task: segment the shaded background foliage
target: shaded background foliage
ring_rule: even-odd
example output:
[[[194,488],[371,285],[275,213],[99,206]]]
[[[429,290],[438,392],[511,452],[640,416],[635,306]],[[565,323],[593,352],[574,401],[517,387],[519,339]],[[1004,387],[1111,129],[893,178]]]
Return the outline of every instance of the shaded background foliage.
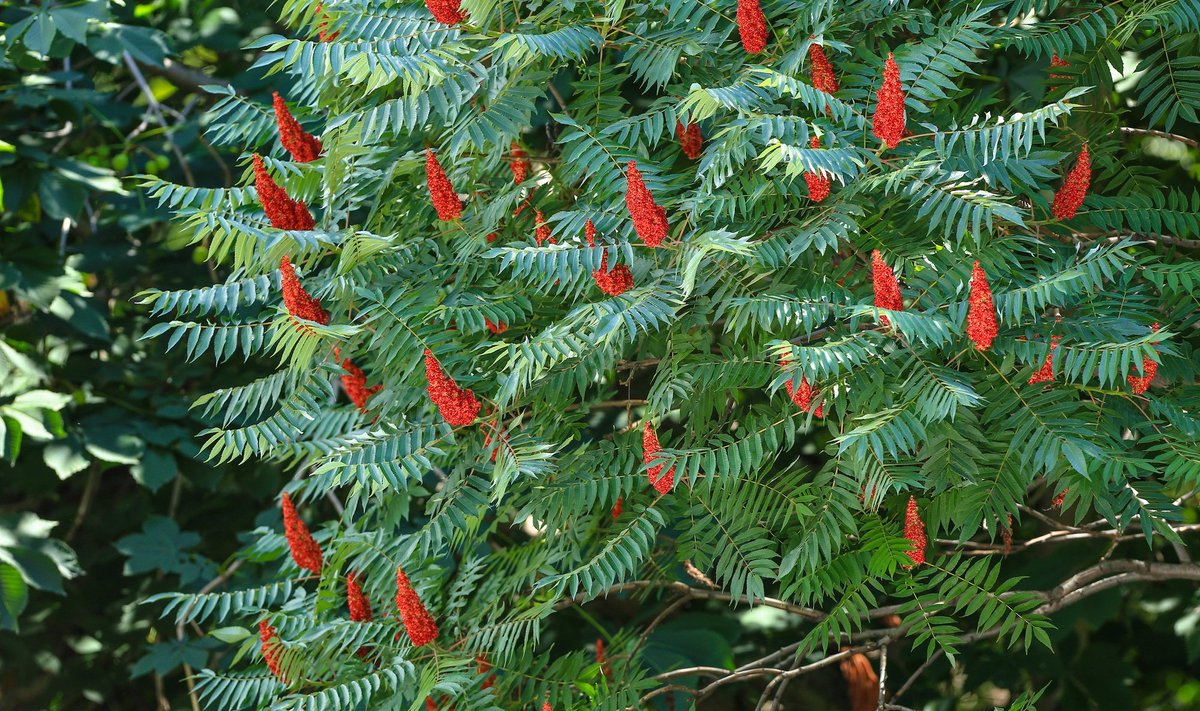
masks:
[[[275,567],[260,557],[234,570],[229,563],[245,532],[261,524],[278,526],[273,500],[289,471],[252,462],[212,466],[199,461],[194,433],[206,425],[188,406],[214,387],[211,365],[139,340],[149,324],[148,308],[130,301],[143,288],[180,289],[215,281],[203,244],[178,252],[191,237],[142,195],[128,176],[151,173],[185,185],[226,186],[240,182],[238,168],[204,139],[204,109],[216,99],[201,84],[226,84],[266,108],[272,85],[249,67],[256,56],[240,49],[267,32],[282,32],[263,3],[167,2],[121,5],[96,1],[3,8],[4,54],[0,64],[0,177],[3,190],[0,254],[0,416],[4,425],[3,499],[0,510],[0,704],[4,708],[187,708],[186,670],[230,662],[213,654],[225,646],[197,630],[176,628],[136,602],[157,591],[200,589],[222,573],[244,588],[271,579]],[[1193,585],[1177,583],[1103,593],[1054,615],[1056,654],[1034,646],[1026,656],[984,643],[962,650],[958,671],[938,659],[906,697],[943,699],[930,707],[972,709],[1007,703],[1008,690],[1051,683],[1040,708],[1199,708],[1200,608]],[[727,665],[736,652],[777,649],[796,636],[791,621],[767,608],[729,612],[722,603],[695,601],[654,633],[646,657],[653,666]],[[1129,167],[1131,179],[1166,183],[1190,194],[1200,177],[1199,150],[1144,137],[1143,164]],[[570,648],[585,647],[603,629],[646,623],[658,607],[616,599],[588,606],[589,618],[554,628],[548,637]],[[1063,559],[1098,556],[1105,543],[1081,542],[1010,556],[1005,572],[1029,576],[1028,587],[1043,588],[1056,583]],[[1010,53],[1000,56],[977,100],[1013,87],[1039,107],[1046,90],[1046,63]],[[834,666],[791,686],[786,701],[798,708],[846,708],[846,684]],[[707,702],[710,708],[752,708],[756,694],[731,688]],[[643,107],[658,95],[630,81],[622,91]],[[544,97],[532,122],[536,132],[551,134]],[[905,679],[920,659],[894,659],[892,674]],[[1197,136],[1195,114],[1179,117],[1174,132]],[[1126,124],[1150,129],[1154,113],[1135,112]],[[574,75],[567,70],[552,80],[568,96]],[[811,457],[827,443],[820,439],[799,452]],[[529,143],[540,146],[549,137],[533,133]],[[1136,59],[1114,58],[1128,68]]]

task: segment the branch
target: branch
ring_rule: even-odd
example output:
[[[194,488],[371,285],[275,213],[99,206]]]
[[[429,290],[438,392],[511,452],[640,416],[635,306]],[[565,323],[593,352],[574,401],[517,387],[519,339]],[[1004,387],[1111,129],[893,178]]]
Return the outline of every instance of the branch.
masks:
[[[1200,141],[1187,137],[1158,130],[1130,127],[1121,127],[1120,130],[1123,134],[1155,137],[1182,143],[1194,148],[1200,149]]]

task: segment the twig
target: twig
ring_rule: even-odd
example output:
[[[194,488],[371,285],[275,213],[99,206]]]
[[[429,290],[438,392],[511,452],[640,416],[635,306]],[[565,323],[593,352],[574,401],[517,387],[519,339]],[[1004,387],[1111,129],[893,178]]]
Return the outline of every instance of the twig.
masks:
[[[885,705],[886,684],[887,676],[887,659],[888,647],[885,643],[880,649],[880,670],[878,684],[878,699],[877,708],[882,710]]]
[[[1200,141],[1188,137],[1157,130],[1132,127],[1121,127],[1120,131],[1125,134],[1132,135],[1141,135],[1155,137],[1183,143],[1194,148],[1200,149]]]
[[[188,184],[195,185],[195,179],[185,157],[171,137],[172,128],[168,125],[162,112],[160,104],[145,79],[139,67],[127,50],[123,50],[122,54],[125,62],[139,87],[147,99],[149,112],[155,117],[164,130],[164,137],[170,149],[178,161]]]
[[[944,650],[939,648],[935,653],[929,656],[926,660],[905,682],[891,697],[891,701],[894,701],[902,696],[916,681],[921,675],[931,667],[934,662],[942,656]]]

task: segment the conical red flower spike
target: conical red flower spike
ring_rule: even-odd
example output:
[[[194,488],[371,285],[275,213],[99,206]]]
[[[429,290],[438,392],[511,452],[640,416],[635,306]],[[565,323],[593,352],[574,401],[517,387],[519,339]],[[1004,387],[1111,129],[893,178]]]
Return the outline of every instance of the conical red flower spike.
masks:
[[[976,259],[973,266],[969,298],[969,308],[967,320],[967,335],[975,344],[976,350],[985,351],[990,347],[998,331],[994,303],[986,275]]]
[[[294,161],[305,163],[316,160],[320,155],[322,148],[321,141],[304,131],[300,124],[292,115],[288,109],[286,103],[278,92],[273,92],[273,105],[280,137],[281,144],[289,153]]]
[[[585,239],[588,247],[595,247],[595,239],[597,231],[591,219],[590,218],[585,221]]]
[[[555,239],[551,235],[551,231],[549,225],[545,220],[543,214],[540,210],[535,210],[535,237],[538,247],[543,246],[544,242],[552,245],[556,243]]]
[[[471,390],[460,388],[451,377],[445,374],[431,350],[425,349],[425,358],[427,389],[432,402],[437,406],[442,417],[452,426],[463,426],[471,424],[477,417],[481,406]]]
[[[623,511],[623,497],[618,497],[611,510],[611,515],[613,519],[617,519]]]
[[[341,376],[341,381],[346,394],[361,412],[367,412],[366,403],[370,396],[382,389],[382,385],[376,385],[368,388],[366,384],[366,377],[364,371],[353,363],[351,359],[347,358],[342,361],[342,368],[347,371],[346,375]]]
[[[765,18],[758,0],[738,0],[738,4],[736,16],[741,42],[745,51],[751,54],[761,53],[766,48],[768,33]]]
[[[313,230],[315,223],[304,202],[291,199],[283,188],[277,184],[267,171],[260,156],[254,153],[253,160],[253,169],[255,176],[255,188],[260,202],[273,227],[284,230]]]
[[[872,250],[872,276],[874,295],[874,303],[876,307],[897,311],[903,310],[903,303],[897,278],[892,270],[884,261],[879,250]],[[888,326],[889,322],[887,316],[880,316],[881,322]]]
[[[1028,381],[1029,384],[1037,384],[1054,380],[1053,371],[1053,356],[1060,340],[1060,336],[1053,336],[1051,340],[1050,349],[1040,369],[1031,376]]]
[[[461,10],[460,4],[460,0],[425,0],[426,6],[437,21],[448,26],[453,26],[466,18],[466,13]]]
[[[319,545],[312,536],[304,521],[300,518],[288,493],[284,492],[282,496],[282,506],[285,534],[293,559],[299,567],[319,575],[323,564],[323,556]]]
[[[1085,145],[1079,155],[1076,164],[1069,174],[1056,194],[1052,204],[1052,212],[1055,218],[1062,220],[1072,219],[1083,202],[1090,184],[1091,174],[1091,164],[1089,151]]]
[[[436,623],[420,599],[403,570],[397,567],[397,588],[396,605],[407,633],[413,645],[419,647],[434,641],[439,633]]]
[[[632,274],[628,266],[621,264],[615,266],[609,271],[607,264],[607,249],[602,255],[600,270],[593,271],[592,275],[597,285],[609,296],[617,296],[631,288],[633,284]],[[596,228],[589,218],[585,224],[585,239],[589,247],[595,247]]]
[[[280,657],[282,644],[275,627],[269,624],[265,619],[259,622],[261,649],[263,658],[269,669],[282,683],[287,684],[288,682],[282,670]]]
[[[699,125],[694,123],[690,123],[685,127],[681,122],[677,121],[676,134],[683,152],[688,159],[695,160],[702,154],[703,138]]]
[[[358,576],[354,573],[349,573],[346,578],[347,586],[347,601],[350,619],[359,622],[373,620],[373,613],[370,604],[358,581]]]
[[[818,402],[814,410],[813,405],[814,392],[807,379],[803,374],[800,387],[796,388],[790,378],[785,384],[785,388],[790,398],[802,411],[811,412],[818,418],[823,417],[823,402]],[[780,361],[781,368],[787,368],[790,364],[790,359],[785,356]]]
[[[810,195],[810,199],[816,202],[820,202],[827,198],[830,193],[831,182],[830,177],[820,172],[806,171],[803,176],[807,186]],[[811,139],[810,147],[818,150],[821,146],[818,137],[814,135]]]
[[[671,489],[674,482],[674,466],[663,475],[662,470],[664,465],[660,464],[648,468],[647,472],[650,483],[661,494],[667,494]],[[643,429],[643,459],[645,464],[649,464],[654,461],[661,448],[657,435],[651,424],[646,422]]]
[[[322,307],[319,300],[312,298],[304,289],[295,273],[289,258],[285,256],[281,260],[281,288],[283,303],[292,317],[310,321],[323,325],[328,325],[330,319],[328,314]]]
[[[626,205],[633,222],[635,231],[645,244],[651,247],[658,247],[667,236],[668,225],[664,209],[658,205],[644,183],[635,161],[631,161],[628,166],[627,179]]]
[[[1156,375],[1158,367],[1158,363],[1149,357],[1143,357],[1142,366],[1143,375],[1130,375],[1127,379],[1131,386],[1132,392],[1136,394],[1143,394],[1149,387]],[[1152,326],[1152,331],[1159,331],[1159,324],[1155,322]]]
[[[512,172],[514,180],[514,184],[521,184],[526,179],[530,164],[525,158],[527,154],[514,140],[511,144],[511,153],[510,168]]]
[[[447,221],[458,219],[462,213],[462,204],[443,168],[432,150],[426,149],[426,173],[431,200],[440,220]]]
[[[808,53],[811,66],[812,83],[813,87],[826,93],[833,94],[839,90],[840,86],[830,62],[821,45],[814,43],[809,46]]]
[[[905,130],[906,117],[904,99],[904,92],[901,84],[899,69],[891,52],[885,63],[883,82],[877,94],[877,101],[873,121],[873,134],[886,144],[888,148],[895,148],[903,137]]]
[[[925,563],[925,549],[927,542],[924,524],[920,517],[916,500],[911,495],[907,505],[904,535],[911,542],[912,547],[907,553],[915,565],[919,565]]]
[[[1050,67],[1068,67],[1071,65],[1067,61],[1059,57],[1056,51],[1052,56],[1050,63]],[[1050,73],[1049,75],[1051,78],[1062,79],[1070,78],[1069,75],[1061,75]]]

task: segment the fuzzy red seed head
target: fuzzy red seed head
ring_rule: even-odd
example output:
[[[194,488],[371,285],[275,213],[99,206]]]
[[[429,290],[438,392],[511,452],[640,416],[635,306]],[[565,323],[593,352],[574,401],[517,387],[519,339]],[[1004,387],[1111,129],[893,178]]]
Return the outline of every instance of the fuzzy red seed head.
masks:
[[[284,304],[290,315],[296,318],[303,319],[323,325],[328,325],[330,319],[328,314],[322,307],[319,300],[312,298],[304,289],[295,273],[289,258],[285,256],[281,260],[281,291]]]
[[[514,140],[511,144],[511,153],[510,168],[512,172],[515,184],[519,184],[523,183],[527,176],[530,165],[529,161],[525,160],[526,153]]]
[[[840,86],[832,66],[822,46],[814,43],[809,45],[808,54],[811,65],[812,84],[814,88],[829,94],[833,94],[839,90]]]
[[[299,516],[288,493],[284,492],[282,496],[282,506],[285,534],[293,559],[299,567],[319,575],[323,564],[323,556],[319,545],[312,536],[307,526]]]
[[[277,184],[267,171],[260,156],[254,153],[253,160],[253,171],[255,175],[255,188],[260,203],[273,227],[284,230],[313,230],[315,223],[304,202],[291,199],[283,188]]]
[[[623,497],[618,497],[611,510],[611,515],[613,519],[617,519],[623,511]]]
[[[495,323],[485,317],[485,325],[488,331],[496,335],[502,334],[509,328],[505,321],[499,321],[499,323]]]
[[[635,161],[631,161],[628,166],[627,179],[626,206],[634,224],[635,233],[650,247],[658,247],[666,237],[668,232],[668,224],[664,209],[658,205],[644,183]]]
[[[890,52],[885,63],[883,82],[878,92],[873,122],[873,134],[891,148],[896,148],[905,132],[906,119],[903,88],[901,84],[899,68]]]
[[[407,633],[413,645],[419,647],[434,641],[439,633],[436,623],[420,599],[403,570],[397,567],[397,588],[396,605]]]
[[[285,684],[289,683],[282,671],[280,658],[282,644],[275,627],[271,626],[265,619],[259,622],[261,650],[264,660],[272,674]]]
[[[346,375],[341,376],[341,381],[346,394],[361,412],[367,412],[366,404],[369,397],[382,389],[382,385],[367,387],[365,374],[362,369],[356,366],[351,359],[347,358],[342,361],[342,368],[347,371]]]
[[[431,350],[425,349],[425,358],[427,389],[431,400],[437,407],[443,418],[452,426],[463,426],[471,424],[478,416],[481,406],[471,390],[460,388],[450,376],[446,375]]]
[[[683,152],[688,159],[695,160],[699,158],[702,152],[703,144],[703,138],[699,125],[694,123],[690,123],[685,127],[681,122],[677,121],[676,134]]]
[[[738,0],[736,18],[742,46],[747,53],[754,54],[761,53],[766,47],[768,36],[768,31],[765,18],[758,0]]]
[[[884,261],[879,250],[872,250],[872,279],[874,294],[874,303],[876,307],[897,311],[903,310],[903,303],[897,278],[892,270]],[[881,320],[885,325],[889,323],[887,316],[880,316]]]
[[[990,347],[998,331],[994,303],[986,275],[978,261],[974,261],[970,284],[969,307],[967,322],[967,334],[977,350],[984,351]]]
[[[1062,220],[1072,219],[1083,202],[1089,188],[1091,177],[1091,164],[1089,152],[1086,145],[1079,154],[1076,164],[1069,174],[1056,194],[1052,204],[1052,212],[1055,218]]]
[[[803,376],[800,385],[797,389],[790,379],[786,382],[785,387],[789,396],[796,405],[802,410],[806,412],[812,412],[818,418],[823,417],[823,405],[818,401],[814,410],[813,405],[813,400],[816,393],[805,376]]]
[[[499,236],[499,232],[493,232],[486,235],[486,240],[488,243],[492,243],[496,241]]]
[[[347,586],[347,601],[350,619],[357,622],[371,621],[373,617],[371,606],[358,581],[358,576],[354,573],[349,573],[346,578]]]
[[[555,244],[555,240],[551,235],[551,231],[549,226],[545,220],[544,216],[541,210],[535,210],[535,238],[538,246],[542,246],[544,243]]]
[[[1067,61],[1059,57],[1056,51],[1052,56],[1050,63],[1050,67],[1068,67],[1071,65]],[[1071,77],[1068,75],[1062,75],[1050,73],[1049,76],[1056,79],[1066,79]]]
[[[661,495],[669,492],[673,486],[675,468],[671,467],[666,473],[661,473],[665,465],[659,464],[648,468],[647,472],[650,483]],[[654,461],[661,449],[657,435],[651,424],[646,422],[643,429],[643,460],[646,465]]]
[[[1144,394],[1157,374],[1158,363],[1149,357],[1143,357],[1142,366],[1143,375],[1130,375],[1127,379],[1131,386],[1132,392],[1136,394]]]
[[[595,239],[597,232],[596,228],[591,219],[589,217],[585,224],[585,239],[588,246],[593,248],[595,245]]]
[[[449,179],[433,151],[427,148],[426,153],[426,169],[427,181],[431,200],[440,220],[447,221],[458,219],[462,215],[463,206]]]
[[[467,14],[461,10],[460,0],[425,0],[426,6],[437,21],[448,26],[453,26],[465,19]]]
[[[907,505],[904,537],[909,540],[912,546],[908,553],[914,564],[919,565],[925,563],[925,549],[927,542],[924,524],[920,517],[916,500],[911,495]]]
[[[594,280],[604,293],[610,296],[618,296],[633,287],[633,277],[629,267],[623,264],[614,265],[610,271],[607,265],[607,249],[602,256],[600,269],[592,272]]]
[[[1053,336],[1051,342],[1049,351],[1040,369],[1031,376],[1028,381],[1029,384],[1036,384],[1046,382],[1053,381],[1053,356],[1060,340],[1060,336]]]
[[[803,176],[807,186],[810,195],[810,199],[816,202],[820,202],[827,198],[830,193],[831,180],[829,176],[820,172],[806,171]],[[810,146],[813,150],[821,147],[819,138],[815,135],[811,137]]]
[[[305,163],[315,161],[319,156],[322,149],[321,141],[304,131],[300,124],[292,115],[288,109],[286,103],[278,92],[273,92],[273,105],[281,143],[291,156],[294,161]]]

